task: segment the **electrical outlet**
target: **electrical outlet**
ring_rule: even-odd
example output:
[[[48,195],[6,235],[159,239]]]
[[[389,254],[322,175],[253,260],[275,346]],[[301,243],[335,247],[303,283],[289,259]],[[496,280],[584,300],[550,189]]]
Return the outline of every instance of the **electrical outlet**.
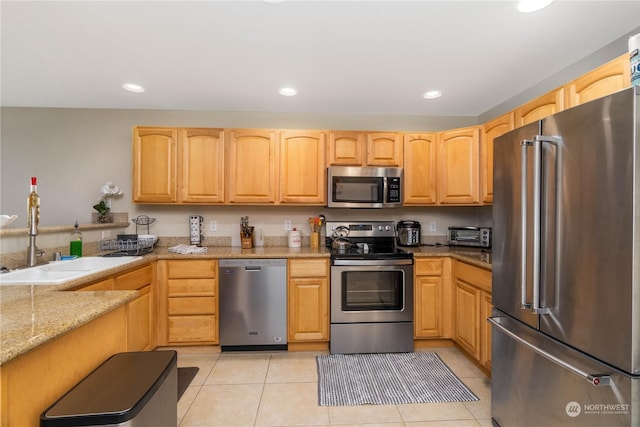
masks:
[[[285,220],[284,223],[284,227],[286,231],[291,231],[292,227],[292,221],[290,220]]]
[[[435,232],[437,231],[436,227],[436,223],[435,221],[431,221],[429,225],[430,232]]]
[[[109,230],[104,230],[106,231],[102,231],[102,239],[106,239],[111,238],[111,231]]]
[[[217,221],[212,221],[214,220],[210,221],[210,225],[209,230],[212,232],[216,232],[217,230]]]

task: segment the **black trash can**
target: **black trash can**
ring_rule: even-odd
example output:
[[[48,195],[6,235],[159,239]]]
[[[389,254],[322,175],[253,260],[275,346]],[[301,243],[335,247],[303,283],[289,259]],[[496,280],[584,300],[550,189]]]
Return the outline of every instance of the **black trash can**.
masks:
[[[177,423],[177,352],[167,351],[133,352],[119,353],[112,356],[41,414],[40,427],[100,426],[157,427],[175,427]]]

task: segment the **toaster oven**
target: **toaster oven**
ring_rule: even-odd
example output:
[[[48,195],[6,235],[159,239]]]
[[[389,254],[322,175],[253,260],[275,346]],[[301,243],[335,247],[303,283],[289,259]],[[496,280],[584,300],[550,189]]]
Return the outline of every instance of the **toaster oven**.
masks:
[[[491,248],[492,229],[488,227],[448,227],[448,243],[452,246],[467,246],[485,248]]]

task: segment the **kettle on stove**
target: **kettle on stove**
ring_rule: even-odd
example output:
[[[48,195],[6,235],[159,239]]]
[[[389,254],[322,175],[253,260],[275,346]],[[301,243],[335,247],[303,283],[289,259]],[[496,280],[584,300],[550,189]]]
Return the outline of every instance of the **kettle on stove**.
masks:
[[[402,220],[397,223],[396,230],[396,234],[397,244],[401,246],[419,246],[421,243],[421,226],[418,221],[408,220]]]

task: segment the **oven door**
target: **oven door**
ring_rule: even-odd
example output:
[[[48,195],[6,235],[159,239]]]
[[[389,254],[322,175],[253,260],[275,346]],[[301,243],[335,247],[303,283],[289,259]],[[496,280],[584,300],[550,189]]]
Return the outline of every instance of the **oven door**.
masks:
[[[331,268],[331,323],[401,322],[413,322],[413,259],[381,260],[346,260],[333,260]]]

